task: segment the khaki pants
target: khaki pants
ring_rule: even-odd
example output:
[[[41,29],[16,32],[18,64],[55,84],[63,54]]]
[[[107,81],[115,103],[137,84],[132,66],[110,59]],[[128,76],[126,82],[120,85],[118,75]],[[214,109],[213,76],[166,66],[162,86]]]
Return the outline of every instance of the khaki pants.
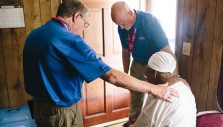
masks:
[[[137,119],[142,109],[144,98],[144,93],[132,91],[130,91],[131,97],[130,105],[129,116],[129,121],[133,121]],[[134,61],[133,60],[130,70],[130,75],[140,80],[145,80],[143,81],[147,80],[143,77],[143,74],[146,70],[147,65],[143,65],[139,64]]]
[[[39,127],[83,127],[83,122],[81,113],[78,105],[76,104],[75,104],[70,107],[63,107],[54,105],[49,103],[41,102],[34,100],[33,114],[37,125]]]

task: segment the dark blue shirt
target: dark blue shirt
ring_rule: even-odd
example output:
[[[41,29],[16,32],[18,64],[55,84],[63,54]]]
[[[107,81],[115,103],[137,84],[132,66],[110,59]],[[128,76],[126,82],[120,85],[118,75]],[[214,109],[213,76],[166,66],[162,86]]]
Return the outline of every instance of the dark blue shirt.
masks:
[[[136,35],[133,48],[132,51],[132,56],[135,62],[142,64],[147,64],[147,63],[149,59],[152,55],[153,54],[168,45],[168,40],[161,26],[156,18],[149,13],[144,12],[140,11],[136,11],[136,21],[132,28],[130,30],[130,37],[132,40],[132,35],[135,28],[136,28]],[[128,41],[128,31],[119,27],[118,26],[118,31],[120,38],[122,46],[123,49],[129,48]]]
[[[25,44],[23,53],[24,75],[25,88],[28,93],[38,100],[53,103],[57,105],[64,106],[71,106],[82,98],[81,92],[82,86],[84,80],[88,83],[101,76],[111,69],[108,65],[106,65],[86,43],[79,35],[74,35],[63,26],[59,23],[57,21],[51,20],[44,25],[32,31],[28,37]]]

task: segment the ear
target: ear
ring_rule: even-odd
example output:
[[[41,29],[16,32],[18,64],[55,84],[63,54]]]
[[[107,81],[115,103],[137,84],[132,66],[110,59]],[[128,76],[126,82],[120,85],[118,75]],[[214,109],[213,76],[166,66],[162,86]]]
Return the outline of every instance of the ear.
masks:
[[[72,21],[75,22],[75,19],[76,21],[79,15],[80,17],[80,12],[76,12],[72,17]]]
[[[165,83],[165,79],[160,72],[157,72],[155,80],[157,84],[161,84]]]
[[[164,73],[160,73],[160,80],[164,81],[162,82],[167,82],[167,81],[171,76],[172,78],[172,74],[168,72]]]
[[[128,15],[132,15],[130,16],[134,15],[134,10],[132,10],[128,12],[130,14]]]

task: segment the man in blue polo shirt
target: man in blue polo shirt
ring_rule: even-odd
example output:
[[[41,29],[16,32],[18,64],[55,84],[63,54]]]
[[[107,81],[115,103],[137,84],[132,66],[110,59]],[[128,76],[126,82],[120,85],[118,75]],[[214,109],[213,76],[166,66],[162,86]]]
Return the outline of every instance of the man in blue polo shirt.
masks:
[[[77,33],[89,26],[87,19],[90,16],[87,8],[84,4],[77,0],[69,0],[60,4],[57,13],[57,17],[52,19],[42,26],[32,31],[29,35],[24,46],[23,57],[24,79],[26,91],[32,96],[34,101],[33,114],[38,127],[83,127],[82,117],[77,103],[82,97],[81,92],[83,81],[90,82],[100,77],[102,79],[118,86],[137,91],[146,93],[150,93],[164,100],[169,101],[173,96],[177,96],[177,92],[170,88],[165,84],[160,86],[156,86],[147,82],[138,80],[110,67],[101,60],[96,54]]]
[[[130,75],[136,78],[141,80],[145,80],[142,74],[145,70],[147,66],[148,61],[152,54],[159,51],[163,51],[167,52],[171,54],[175,57],[175,56],[171,50],[168,40],[166,36],[159,23],[155,17],[148,13],[136,10],[130,9],[128,5],[124,2],[120,1],[113,4],[111,10],[111,15],[113,22],[118,25],[118,31],[120,38],[122,46],[122,55],[124,72],[128,74],[129,70],[131,54],[133,59],[130,70]],[[131,98],[129,116],[129,121],[123,126],[128,126],[136,120],[140,113],[142,108],[144,97],[144,93],[136,92],[131,90]]]

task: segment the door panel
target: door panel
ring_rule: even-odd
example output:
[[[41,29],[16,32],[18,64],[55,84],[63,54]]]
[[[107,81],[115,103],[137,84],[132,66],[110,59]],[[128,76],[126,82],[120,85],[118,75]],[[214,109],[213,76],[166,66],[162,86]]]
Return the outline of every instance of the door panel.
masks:
[[[105,99],[104,84],[103,86],[104,82],[104,81],[100,79],[98,79],[96,80],[91,83],[87,85],[86,86],[86,116],[96,115],[99,114],[107,112],[105,110],[105,101],[104,97]]]
[[[82,112],[84,124],[85,127],[110,121],[123,118],[128,116],[129,104],[130,97],[129,94],[129,90],[117,87],[99,78],[94,81],[88,84],[84,83],[82,91],[83,95],[82,99],[79,103]],[[86,4],[90,11],[90,18],[89,20],[90,26],[86,29],[81,34],[86,41],[90,46],[92,48],[96,51],[97,55],[101,57],[103,61],[112,67],[121,71],[123,70],[122,66],[121,53],[121,44],[118,36],[117,27],[112,21],[110,16],[111,12],[110,10],[112,3],[116,0],[80,0]]]
[[[128,108],[129,106],[129,91],[125,89],[117,87],[116,88],[114,85],[113,90],[114,95],[113,93],[113,99],[114,107],[113,109],[114,111],[123,109],[124,110]]]
[[[90,9],[90,16],[91,18],[89,19],[90,25],[85,31],[84,29],[84,39],[87,41],[91,48],[93,48],[96,52],[97,54],[103,56],[103,36],[102,15],[102,9]]]
[[[114,44],[113,47],[113,53],[116,53],[120,54],[122,49],[121,44],[117,30],[118,30],[118,26],[117,25],[113,23],[112,27],[113,25],[113,41],[114,39],[113,44]]]

